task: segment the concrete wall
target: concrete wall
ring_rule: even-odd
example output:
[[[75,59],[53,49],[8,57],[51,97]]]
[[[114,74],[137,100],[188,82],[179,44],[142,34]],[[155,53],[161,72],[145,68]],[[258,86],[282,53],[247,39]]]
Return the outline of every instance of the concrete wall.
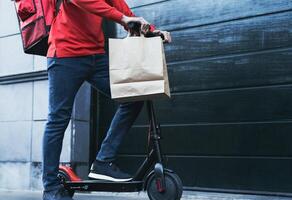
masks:
[[[19,83],[13,83],[13,78],[10,84],[0,84],[0,184],[0,189],[41,189],[41,157],[42,153],[41,148],[42,138],[48,110],[48,82],[44,76],[40,82],[32,78],[30,81],[23,81]],[[7,77],[13,75],[17,76],[34,72],[37,74],[46,71],[46,58],[37,56],[27,55],[23,53],[21,38],[19,32],[17,19],[15,13],[13,1],[0,1],[0,78]],[[61,158],[61,162],[68,163],[77,160],[83,162],[89,162],[86,156],[80,156],[80,154],[88,155],[88,150],[84,146],[82,152],[78,151],[81,143],[88,146],[89,140],[89,104],[87,104],[80,110],[75,107],[72,119],[66,131]],[[83,101],[83,96],[90,96],[90,86],[84,85],[78,94],[78,101]],[[81,141],[74,140],[74,137],[80,137],[77,128],[84,135]],[[79,153],[72,153],[73,149]]]

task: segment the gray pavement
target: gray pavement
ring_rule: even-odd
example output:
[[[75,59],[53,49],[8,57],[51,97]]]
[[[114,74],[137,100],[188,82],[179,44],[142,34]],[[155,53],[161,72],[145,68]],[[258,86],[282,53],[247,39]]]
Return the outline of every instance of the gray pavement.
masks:
[[[195,192],[184,191],[183,195],[182,200],[292,200],[292,198],[285,197],[267,196],[248,195],[232,194],[219,193]],[[76,194],[74,197],[75,200],[147,200],[147,194],[143,192],[139,193],[112,193],[99,192],[99,193],[84,194],[84,193],[80,194]],[[41,192],[37,191],[0,191],[0,200],[41,200]]]

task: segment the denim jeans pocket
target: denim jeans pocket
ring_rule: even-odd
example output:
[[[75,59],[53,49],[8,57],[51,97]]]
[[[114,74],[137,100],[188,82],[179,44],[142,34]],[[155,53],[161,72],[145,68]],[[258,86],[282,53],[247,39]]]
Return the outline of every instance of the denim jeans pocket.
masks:
[[[57,58],[55,57],[48,57],[47,60],[47,71],[53,67],[57,64]]]

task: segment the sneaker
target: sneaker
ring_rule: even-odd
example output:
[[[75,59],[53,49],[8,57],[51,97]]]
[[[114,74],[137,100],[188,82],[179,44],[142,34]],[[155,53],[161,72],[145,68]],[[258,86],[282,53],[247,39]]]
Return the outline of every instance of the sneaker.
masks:
[[[55,190],[48,191],[44,191],[43,196],[43,200],[73,200],[71,196],[69,194],[67,190],[66,190],[63,186]]]
[[[123,172],[112,162],[105,162],[97,161],[96,159],[92,165],[88,177],[92,179],[106,180],[110,181],[119,182],[123,182],[132,180],[132,178],[130,175]]]

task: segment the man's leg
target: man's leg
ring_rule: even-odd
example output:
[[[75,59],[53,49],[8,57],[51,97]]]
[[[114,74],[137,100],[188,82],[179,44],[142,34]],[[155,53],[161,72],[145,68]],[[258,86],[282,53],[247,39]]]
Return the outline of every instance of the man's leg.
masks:
[[[77,92],[83,82],[86,78],[86,73],[85,69],[79,69],[84,67],[81,61],[76,58],[48,58],[48,66],[49,88],[49,109],[48,120],[46,124],[43,140],[43,183],[45,191],[50,191],[60,189],[60,183],[57,176],[62,145],[65,130],[70,120],[74,99]]]
[[[117,151],[125,135],[129,130],[140,112],[143,106],[143,100],[138,102],[134,102],[124,103],[120,104],[114,116],[109,129],[105,138],[97,155],[96,160],[106,163],[109,163],[115,160]],[[99,90],[105,94],[110,97],[109,72],[109,68],[108,59],[107,55],[96,55],[96,64],[94,70],[94,72],[88,81],[95,87]],[[90,172],[90,178],[99,178],[117,181],[122,180],[128,180],[130,177],[125,178],[125,174],[120,177],[118,173],[116,174],[107,174],[111,177],[109,178],[101,175],[105,174],[99,174]]]
[[[143,102],[138,102],[124,103],[120,104],[113,118],[110,126],[107,132],[107,133],[106,137],[102,143],[101,148],[97,155],[96,159],[102,161],[114,161],[116,156],[117,151],[125,135],[129,130],[140,112],[142,108],[143,104]]]

